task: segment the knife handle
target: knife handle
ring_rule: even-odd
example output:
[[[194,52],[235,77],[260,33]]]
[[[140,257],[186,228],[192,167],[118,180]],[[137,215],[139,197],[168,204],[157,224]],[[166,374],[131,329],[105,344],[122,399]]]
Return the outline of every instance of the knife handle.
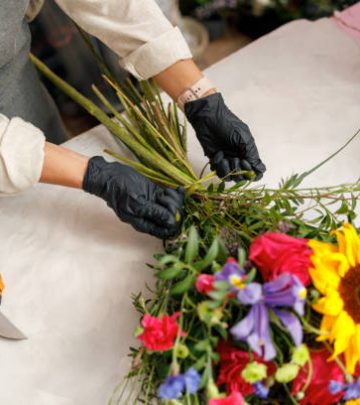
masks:
[[[4,285],[3,279],[1,273],[0,274],[0,303],[1,305],[2,294],[4,287],[5,289],[5,283]]]

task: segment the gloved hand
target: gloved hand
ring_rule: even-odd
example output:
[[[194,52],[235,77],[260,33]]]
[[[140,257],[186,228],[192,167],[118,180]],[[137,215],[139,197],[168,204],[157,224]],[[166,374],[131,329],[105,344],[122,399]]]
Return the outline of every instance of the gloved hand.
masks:
[[[217,175],[221,178],[228,176],[224,179],[227,181],[233,180],[238,181],[246,179],[243,175],[228,175],[231,171],[252,170],[255,172],[256,176],[255,180],[260,180],[266,169],[259,156],[258,151],[251,133],[248,126],[232,113],[225,104],[221,94],[215,93],[200,99],[189,102],[185,104],[185,112],[186,116],[193,127],[206,155],[210,161],[211,169],[216,171]]]
[[[106,162],[102,157],[96,156],[90,159],[83,181],[83,189],[88,192],[102,198],[106,201],[108,206],[112,208],[121,220],[130,224],[137,230],[164,239],[174,236],[180,229],[183,213],[184,191],[181,187],[176,190],[167,188],[161,188],[133,169],[117,162],[111,163]]]

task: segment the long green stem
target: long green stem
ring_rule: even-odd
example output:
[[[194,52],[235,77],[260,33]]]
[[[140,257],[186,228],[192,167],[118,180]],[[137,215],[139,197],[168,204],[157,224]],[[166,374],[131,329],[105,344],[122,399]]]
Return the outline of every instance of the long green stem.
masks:
[[[66,93],[70,97],[84,108],[108,128],[113,134],[117,136],[132,150],[136,151],[137,155],[144,159],[146,161],[159,169],[181,184],[186,185],[190,185],[193,183],[190,178],[179,170],[169,164],[170,163],[158,153],[154,151],[151,152],[138,143],[127,133],[125,129],[120,127],[114,122],[98,107],[90,100],[84,96],[54,73],[49,68],[33,55],[31,55],[31,59],[35,66],[50,80]]]

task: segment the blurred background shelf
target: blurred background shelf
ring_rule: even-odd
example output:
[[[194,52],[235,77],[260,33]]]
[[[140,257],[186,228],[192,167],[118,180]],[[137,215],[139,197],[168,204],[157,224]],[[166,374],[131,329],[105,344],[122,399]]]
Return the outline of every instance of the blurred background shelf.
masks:
[[[332,15],[335,10],[341,10],[355,3],[359,0],[189,0],[156,0],[165,14],[173,24],[180,27],[193,53],[195,60],[201,69],[206,68],[245,46],[255,39],[292,20],[300,18],[315,19]],[[101,79],[101,73],[91,53],[74,24],[60,9],[53,0],[47,0],[41,12],[30,25],[33,37],[32,51],[53,70],[87,96],[95,100],[91,87],[95,83],[115,104],[117,100]],[[55,100],[71,138],[95,126],[97,122],[77,105],[45,80],[45,84]],[[96,38],[91,38],[92,44],[101,55],[112,72],[120,83],[130,76],[119,65],[117,56]],[[122,107],[118,103],[117,108],[121,111]]]

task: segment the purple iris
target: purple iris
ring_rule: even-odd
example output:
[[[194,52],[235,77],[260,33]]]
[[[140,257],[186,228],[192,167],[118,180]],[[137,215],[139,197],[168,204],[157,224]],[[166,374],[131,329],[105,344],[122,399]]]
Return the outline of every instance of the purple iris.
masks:
[[[240,278],[244,277],[245,273],[244,269],[240,268],[238,264],[235,260],[228,260],[221,271],[215,274],[215,281],[218,281],[227,282],[231,283],[230,279],[232,276],[236,276]]]
[[[167,400],[178,399],[185,392],[192,394],[196,393],[198,390],[201,378],[198,372],[192,367],[187,370],[186,373],[173,376],[169,376],[160,386],[158,390],[158,395],[160,399]]]
[[[344,392],[343,399],[347,401],[360,398],[360,377],[359,377],[356,382],[348,384],[343,384],[337,381],[333,380],[330,381],[328,389],[331,394],[335,395],[342,391]]]
[[[258,381],[253,384],[253,385],[255,392],[256,396],[257,396],[261,399],[265,399],[268,397],[269,391],[270,391],[268,387],[265,386],[262,382]]]
[[[285,307],[292,308],[300,315],[304,314],[304,309],[306,290],[297,277],[288,273],[284,273],[275,279],[262,285],[258,283],[249,283],[236,294],[239,301],[246,305],[252,305],[248,315],[237,324],[231,328],[231,332],[237,339],[246,341],[254,352],[263,357],[266,361],[275,357],[276,352],[270,337],[270,333],[269,310],[273,311],[278,317],[283,325],[289,332],[297,346],[301,344],[303,336],[301,324],[297,317],[293,314],[280,308]]]

